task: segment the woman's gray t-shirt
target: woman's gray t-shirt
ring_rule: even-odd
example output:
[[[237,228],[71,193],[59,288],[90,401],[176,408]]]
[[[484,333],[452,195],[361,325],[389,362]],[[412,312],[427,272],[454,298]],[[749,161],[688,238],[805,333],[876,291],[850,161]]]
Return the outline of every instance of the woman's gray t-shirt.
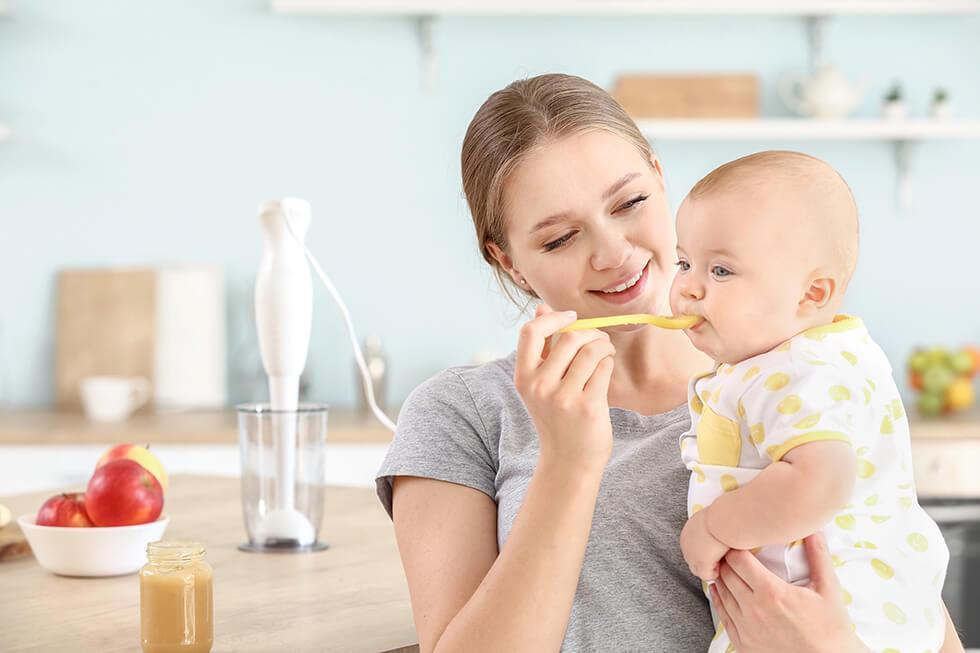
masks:
[[[691,425],[686,406],[680,406],[666,413],[646,416],[620,408],[610,408],[614,448],[602,480],[582,569],[562,651],[660,651],[704,653],[713,635],[712,619],[698,580],[689,573],[679,548],[679,535],[686,518],[686,498],[689,474],[681,460],[678,437]],[[377,477],[377,491],[385,508],[390,515],[393,476],[417,476],[457,483],[484,492],[498,504],[498,549],[503,547],[524,497],[538,458],[538,439],[535,427],[513,383],[514,353],[480,366],[452,367],[423,383],[411,393],[399,413],[396,435]]]

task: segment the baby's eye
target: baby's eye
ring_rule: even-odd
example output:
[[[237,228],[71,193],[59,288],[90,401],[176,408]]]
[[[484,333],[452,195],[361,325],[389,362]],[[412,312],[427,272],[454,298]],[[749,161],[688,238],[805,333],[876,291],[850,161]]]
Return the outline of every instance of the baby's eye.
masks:
[[[725,278],[734,274],[729,270],[722,266],[717,265],[712,267],[712,274],[717,277],[721,278]]]
[[[688,271],[690,269],[690,265],[687,261],[683,260],[678,260],[676,263],[680,270],[684,272]]]

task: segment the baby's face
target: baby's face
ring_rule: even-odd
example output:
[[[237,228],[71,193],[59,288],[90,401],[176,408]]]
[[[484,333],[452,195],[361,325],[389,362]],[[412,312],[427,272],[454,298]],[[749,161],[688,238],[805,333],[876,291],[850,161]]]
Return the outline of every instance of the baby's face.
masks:
[[[735,363],[774,348],[804,328],[799,309],[809,283],[805,237],[806,229],[792,229],[794,205],[778,193],[759,192],[723,192],[684,201],[678,211],[677,224],[678,246],[678,270],[670,292],[671,307],[674,313],[701,316],[703,321],[686,332],[695,346],[719,362]]]

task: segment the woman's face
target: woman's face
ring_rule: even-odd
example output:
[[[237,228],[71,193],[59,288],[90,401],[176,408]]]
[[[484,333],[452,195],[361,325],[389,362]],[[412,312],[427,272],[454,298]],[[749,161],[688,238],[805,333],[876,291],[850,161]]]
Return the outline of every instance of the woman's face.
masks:
[[[550,141],[531,153],[511,174],[503,190],[504,209],[510,253],[509,257],[492,247],[497,258],[521,287],[534,290],[554,310],[576,310],[580,318],[633,313],[659,313],[667,308],[669,287],[675,271],[675,232],[665,196],[662,172],[658,160],[651,165],[628,140],[605,131],[593,130]]]

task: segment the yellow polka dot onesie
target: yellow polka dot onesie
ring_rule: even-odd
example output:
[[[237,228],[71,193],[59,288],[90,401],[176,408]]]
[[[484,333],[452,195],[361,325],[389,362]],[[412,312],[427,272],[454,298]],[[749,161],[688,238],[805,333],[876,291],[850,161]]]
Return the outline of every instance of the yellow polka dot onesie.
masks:
[[[858,476],[851,500],[823,528],[851,619],[861,640],[874,651],[915,652],[938,651],[944,640],[945,618],[940,595],[949,553],[937,526],[918,504],[912,474],[909,427],[888,360],[857,317],[838,316],[832,324],[807,330],[775,349],[733,365],[721,364],[710,373],[692,380],[688,390],[693,428],[680,439],[683,460],[692,473],[688,492],[688,515],[712,503],[719,495],[750,482],[760,471],[803,443],[825,440],[849,441],[858,457]],[[801,542],[769,545],[754,551],[767,568],[791,583],[806,584],[809,572]],[[710,653],[734,650],[721,627],[709,649]]]

